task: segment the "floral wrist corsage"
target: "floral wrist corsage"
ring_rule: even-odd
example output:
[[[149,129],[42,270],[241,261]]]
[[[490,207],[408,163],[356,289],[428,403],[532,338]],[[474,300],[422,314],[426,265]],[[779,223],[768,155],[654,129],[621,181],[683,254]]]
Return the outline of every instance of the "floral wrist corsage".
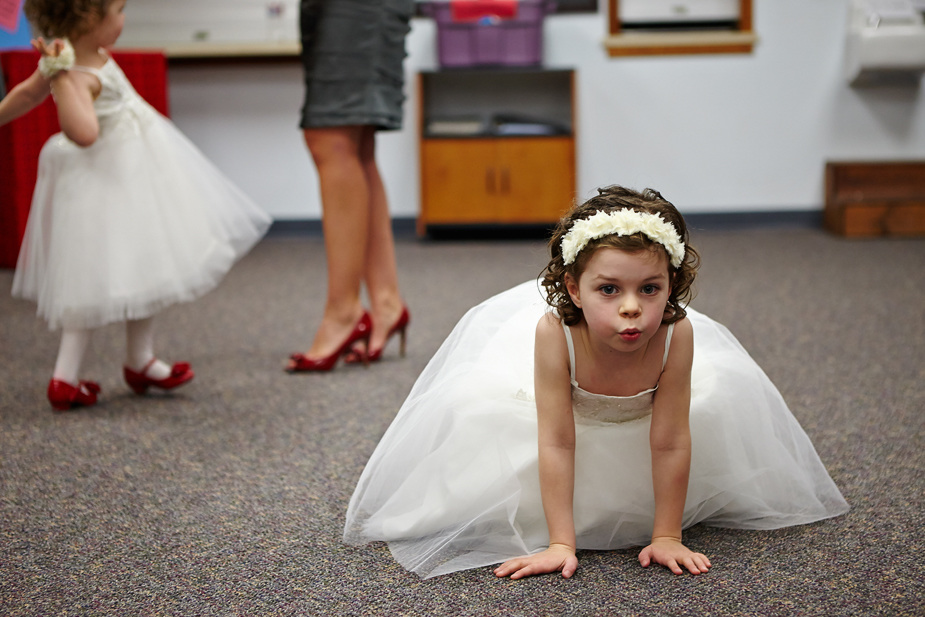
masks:
[[[75,63],[75,55],[74,48],[67,39],[64,39],[60,53],[56,56],[52,56],[43,54],[38,65],[39,72],[46,78],[51,78],[59,72],[71,69]]]

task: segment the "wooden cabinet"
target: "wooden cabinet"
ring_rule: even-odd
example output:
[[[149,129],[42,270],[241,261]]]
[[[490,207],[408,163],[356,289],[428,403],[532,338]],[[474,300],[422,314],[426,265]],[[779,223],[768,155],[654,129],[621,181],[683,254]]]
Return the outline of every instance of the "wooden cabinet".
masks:
[[[421,74],[419,80],[421,108],[420,119],[421,209],[418,221],[418,233],[424,235],[443,226],[552,225],[568,209],[575,197],[575,151],[573,107],[573,70],[501,69],[477,71],[440,71]]]
[[[574,144],[570,137],[518,137],[487,139],[426,139],[422,144],[422,215],[419,221],[421,225],[500,223],[540,224],[556,221],[574,198]]]

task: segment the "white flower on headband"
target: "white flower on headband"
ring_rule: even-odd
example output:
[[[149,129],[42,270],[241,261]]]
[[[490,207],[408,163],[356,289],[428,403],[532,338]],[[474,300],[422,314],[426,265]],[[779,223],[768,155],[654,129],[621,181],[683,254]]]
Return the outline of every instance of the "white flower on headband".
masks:
[[[561,247],[564,265],[569,265],[574,262],[581,250],[592,240],[611,235],[628,236],[641,232],[653,241],[662,245],[667,252],[672,266],[677,269],[682,263],[685,252],[685,247],[675,227],[663,219],[660,215],[635,211],[628,208],[624,208],[618,211],[599,211],[587,218],[576,221],[563,238]]]
[[[59,72],[69,70],[75,65],[75,52],[73,47],[67,39],[64,39],[59,55],[53,56],[43,54],[38,65],[39,71],[45,78],[50,78]]]

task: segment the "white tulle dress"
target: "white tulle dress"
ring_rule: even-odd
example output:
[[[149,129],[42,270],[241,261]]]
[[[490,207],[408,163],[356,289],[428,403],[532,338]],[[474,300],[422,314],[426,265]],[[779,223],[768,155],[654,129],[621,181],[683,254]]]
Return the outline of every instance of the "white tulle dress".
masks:
[[[13,295],[38,302],[38,314],[47,320],[49,327],[91,328],[118,321],[149,317],[170,304],[192,300],[213,289],[236,261],[264,235],[272,219],[232,184],[177,128],[139,96],[111,57],[100,69],[73,67],[98,76],[103,89],[93,104],[101,126],[97,141],[83,149],[60,133],[51,137],[41,150],[37,182],[12,287]]]
[[[425,578],[496,563],[546,548],[549,539],[540,496],[533,375],[534,332],[539,317],[548,309],[537,281],[530,281],[489,299],[466,314],[428,364],[365,467],[349,505],[343,539],[352,545],[385,540],[398,563]],[[690,421],[693,445],[690,479],[683,521],[684,528],[696,523],[742,529],[770,529],[812,522],[844,513],[849,507],[825,469],[808,438],[769,379],[725,327],[689,308],[695,343]],[[573,407],[576,424],[574,516],[579,549],[614,549],[648,545],[652,530],[654,505],[648,436],[653,394],[651,390],[632,397],[609,397],[586,392],[575,383],[573,371]]]

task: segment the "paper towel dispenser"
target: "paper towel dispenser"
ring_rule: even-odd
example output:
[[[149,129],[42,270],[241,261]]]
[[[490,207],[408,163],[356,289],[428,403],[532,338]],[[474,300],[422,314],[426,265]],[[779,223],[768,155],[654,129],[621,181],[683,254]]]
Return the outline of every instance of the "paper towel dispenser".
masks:
[[[851,0],[845,58],[846,76],[850,84],[857,87],[881,85],[903,85],[918,86],[925,68],[925,0]]]

